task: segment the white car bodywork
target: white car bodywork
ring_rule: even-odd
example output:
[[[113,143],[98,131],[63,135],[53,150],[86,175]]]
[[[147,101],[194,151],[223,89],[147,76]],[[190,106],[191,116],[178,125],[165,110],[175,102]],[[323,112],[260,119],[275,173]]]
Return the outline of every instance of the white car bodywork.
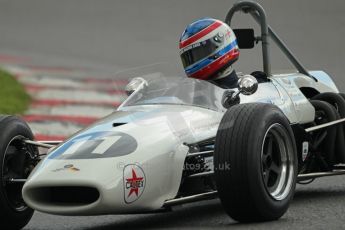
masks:
[[[86,215],[136,213],[160,209],[164,206],[165,201],[175,198],[179,190],[185,159],[189,149],[184,143],[192,143],[216,136],[219,124],[226,109],[221,107],[221,98],[224,90],[214,86],[217,90],[214,96],[219,109],[214,110],[191,105],[171,104],[155,104],[123,106],[117,111],[75,135],[57,147],[37,166],[28,179],[23,188],[23,197],[27,205],[36,210],[52,214],[67,215]],[[283,74],[277,74],[272,77],[270,82],[260,83],[257,92],[249,96],[240,95],[241,103],[257,102],[270,103],[277,105],[284,113],[292,124],[297,123],[302,124],[314,121],[315,110],[308,100],[301,91],[300,87],[309,87],[320,92],[339,92],[329,76],[321,71],[310,72],[318,81],[299,73]],[[99,197],[89,203],[57,202],[46,193],[51,190],[45,188],[60,186],[82,186],[94,188],[99,192]],[[109,149],[114,147],[114,152],[106,153]],[[127,153],[126,148],[131,150]],[[122,140],[122,144],[117,145]]]

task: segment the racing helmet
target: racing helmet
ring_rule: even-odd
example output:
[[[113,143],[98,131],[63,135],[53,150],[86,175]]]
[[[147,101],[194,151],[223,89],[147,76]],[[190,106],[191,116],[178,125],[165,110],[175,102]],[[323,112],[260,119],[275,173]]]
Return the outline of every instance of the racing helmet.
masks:
[[[204,18],[194,22],[186,27],[180,38],[179,46],[180,54],[185,72],[188,77],[205,80],[213,80],[219,77],[220,73],[227,69],[239,58],[239,51],[235,34],[227,24],[219,20],[211,18]]]

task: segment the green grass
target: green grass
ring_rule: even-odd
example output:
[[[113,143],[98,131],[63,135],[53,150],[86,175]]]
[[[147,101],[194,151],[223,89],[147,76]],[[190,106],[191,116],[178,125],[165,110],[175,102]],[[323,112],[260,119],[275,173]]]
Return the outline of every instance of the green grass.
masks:
[[[25,91],[24,87],[19,83],[16,80],[13,76],[6,72],[2,70],[0,70],[0,114],[22,114],[27,108],[30,102],[30,97]]]

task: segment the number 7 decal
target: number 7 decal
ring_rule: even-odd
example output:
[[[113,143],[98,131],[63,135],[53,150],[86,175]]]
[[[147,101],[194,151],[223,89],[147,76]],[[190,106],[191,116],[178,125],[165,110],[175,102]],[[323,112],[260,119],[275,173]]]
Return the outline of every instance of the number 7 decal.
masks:
[[[92,154],[103,154],[114,144],[122,137],[120,136],[107,136],[102,138],[103,141],[92,151]]]
[[[102,140],[102,142],[97,146],[95,146],[94,150],[90,153],[95,154],[103,154],[114,144],[122,137],[120,136],[106,136],[99,139],[91,140],[89,140],[91,136],[87,136],[87,137],[80,139],[76,140],[71,147],[70,147],[62,154],[65,155],[70,155],[75,153],[78,149],[89,141]],[[95,145],[98,143],[96,142],[94,145]]]
[[[133,152],[137,149],[138,144],[135,138],[127,134],[120,132],[98,132],[90,133],[78,136],[68,141],[60,146],[56,149],[52,151],[48,157],[50,159],[88,159],[103,158],[116,157],[125,155],[129,154]]]

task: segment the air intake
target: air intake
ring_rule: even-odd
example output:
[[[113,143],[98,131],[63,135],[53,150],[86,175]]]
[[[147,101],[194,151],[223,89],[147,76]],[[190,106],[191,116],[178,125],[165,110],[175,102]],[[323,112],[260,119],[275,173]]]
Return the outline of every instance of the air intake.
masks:
[[[95,202],[99,199],[100,195],[98,190],[94,188],[90,187],[76,186],[58,186],[54,187],[43,187],[33,188],[27,191],[27,193],[31,200],[38,204],[44,205],[65,206],[63,207],[72,206],[82,206],[91,204]]]

